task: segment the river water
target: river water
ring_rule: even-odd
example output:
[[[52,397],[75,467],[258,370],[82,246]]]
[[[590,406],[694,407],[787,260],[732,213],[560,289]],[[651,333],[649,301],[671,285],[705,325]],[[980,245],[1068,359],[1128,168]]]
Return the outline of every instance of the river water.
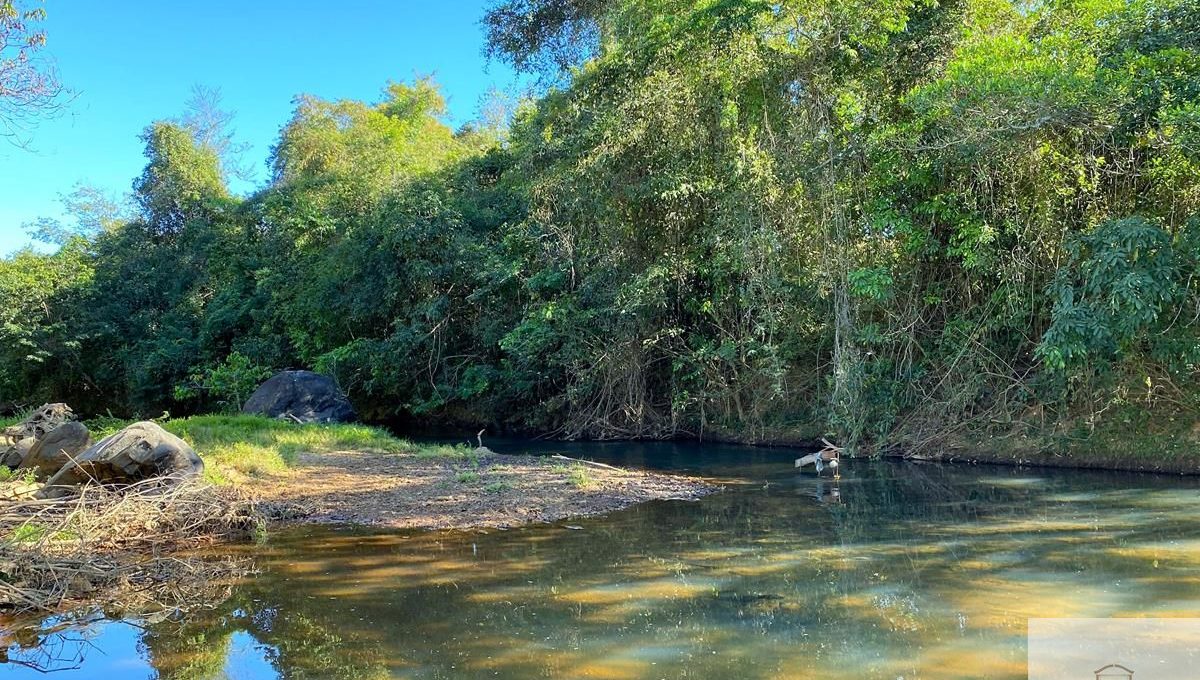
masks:
[[[1200,617],[1200,480],[1125,473],[881,462],[847,461],[837,482],[792,470],[795,451],[692,444],[544,444],[488,442],[496,450],[539,448],[618,464],[695,473],[724,481],[724,490],[697,502],[654,502],[604,516],[504,531],[384,532],[345,528],[298,528],[276,532],[264,545],[247,548],[261,573],[234,588],[231,597],[180,621],[96,620],[61,630],[8,631],[3,677],[48,677],[24,664],[58,669],[53,678],[734,678],[1025,678],[1026,621],[1032,617]]]

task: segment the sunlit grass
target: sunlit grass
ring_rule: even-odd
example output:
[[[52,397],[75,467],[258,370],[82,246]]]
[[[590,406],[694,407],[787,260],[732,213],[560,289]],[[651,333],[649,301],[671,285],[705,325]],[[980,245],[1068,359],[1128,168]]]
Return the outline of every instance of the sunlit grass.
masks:
[[[551,472],[561,475],[567,476],[569,482],[578,488],[585,488],[593,484],[593,481],[589,475],[586,467],[579,463],[575,463],[569,466],[564,464],[556,464],[551,467]]]
[[[478,457],[470,447],[460,444],[429,444],[417,446],[416,455],[420,458],[440,458],[461,459],[476,462]]]
[[[301,424],[254,415],[201,415],[159,422],[165,429],[187,441],[205,461],[207,481],[218,484],[231,484],[238,476],[259,477],[282,474],[295,464],[300,453],[320,454],[341,451],[362,451],[384,454],[406,453],[429,459],[443,458],[479,466],[478,456],[466,445],[418,444],[392,436],[383,429],[359,424]],[[114,433],[133,421],[110,417],[99,417],[85,421],[94,442]],[[0,418],[0,427],[22,422],[20,416]],[[0,466],[0,482],[12,479],[15,473]]]
[[[260,477],[285,473],[301,453],[321,454],[342,451],[363,451],[385,454],[408,453],[430,458],[441,457],[470,459],[468,448],[439,445],[419,445],[393,436],[379,428],[356,424],[300,424],[253,415],[205,415],[163,421],[159,423],[168,431],[186,440],[205,461],[207,481],[218,484],[231,484],[237,476]],[[114,433],[133,421],[107,417],[86,420],[93,442]],[[19,422],[17,418],[0,420],[0,423]]]
[[[381,429],[357,424],[298,424],[259,416],[243,415],[207,415],[172,420],[162,423],[164,428],[189,442],[207,463],[209,480],[220,483],[229,481],[223,472],[232,471],[251,477],[283,473],[304,452],[317,454],[351,450],[384,453],[410,453],[419,451],[419,446],[394,437]]]
[[[590,477],[585,467],[581,464],[574,464],[571,468],[567,479],[577,488],[586,488],[592,485],[593,481]]]

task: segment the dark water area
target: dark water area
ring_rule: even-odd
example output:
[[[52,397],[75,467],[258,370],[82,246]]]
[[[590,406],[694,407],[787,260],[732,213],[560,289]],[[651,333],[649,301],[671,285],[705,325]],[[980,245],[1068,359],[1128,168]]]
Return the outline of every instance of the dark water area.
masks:
[[[654,502],[598,517],[503,531],[437,532],[304,527],[278,531],[265,544],[237,549],[253,556],[260,573],[235,587],[229,598],[178,621],[96,620],[47,633],[53,622],[5,633],[9,663],[0,666],[2,677],[48,677],[19,663],[56,666],[55,678],[737,678],[1024,678],[1026,621],[1032,617],[1200,617],[1200,479],[1086,471],[847,461],[837,482],[792,470],[796,450],[681,443],[561,443],[489,440],[486,444],[500,452],[538,450],[632,466],[694,473],[724,481],[724,490],[697,502]]]

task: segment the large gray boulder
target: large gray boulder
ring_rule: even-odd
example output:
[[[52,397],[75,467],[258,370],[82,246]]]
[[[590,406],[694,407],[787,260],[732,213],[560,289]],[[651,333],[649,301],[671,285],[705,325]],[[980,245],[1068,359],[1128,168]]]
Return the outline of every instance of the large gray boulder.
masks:
[[[37,477],[44,478],[54,474],[88,448],[90,440],[89,432],[86,426],[76,421],[70,421],[59,426],[37,439],[17,466],[22,469],[32,469]]]
[[[354,422],[357,417],[350,403],[331,378],[309,371],[291,370],[282,372],[267,380],[251,395],[242,408],[243,413],[256,414],[308,423]]]
[[[156,477],[163,477],[176,481],[197,477],[204,471],[203,461],[187,443],[152,422],[144,421],[135,423],[100,441],[83,452],[49,479],[38,497],[51,498],[69,494],[72,487],[92,481],[103,483],[130,483]]]

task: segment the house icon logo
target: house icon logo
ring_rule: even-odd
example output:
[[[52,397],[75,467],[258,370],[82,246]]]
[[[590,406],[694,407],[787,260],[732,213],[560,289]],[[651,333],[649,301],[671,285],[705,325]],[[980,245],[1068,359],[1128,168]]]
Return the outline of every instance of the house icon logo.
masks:
[[[1094,671],[1095,680],[1132,680],[1134,673],[1135,672],[1119,664],[1109,664]]]

